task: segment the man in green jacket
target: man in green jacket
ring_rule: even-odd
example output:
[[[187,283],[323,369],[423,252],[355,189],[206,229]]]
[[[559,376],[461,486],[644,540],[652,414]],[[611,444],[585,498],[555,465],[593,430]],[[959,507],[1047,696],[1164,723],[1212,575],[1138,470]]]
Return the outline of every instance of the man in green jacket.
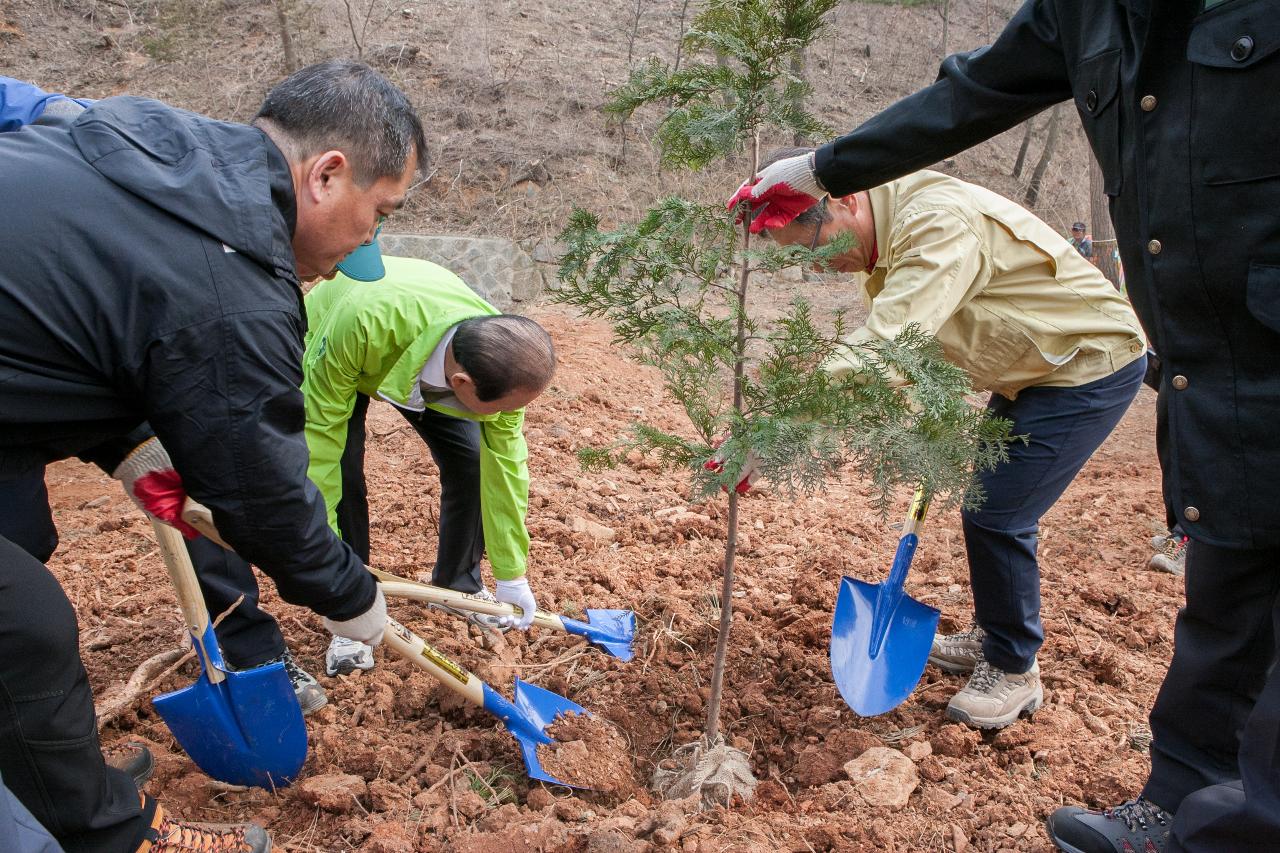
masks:
[[[537,606],[525,576],[529,542],[525,522],[529,482],[522,410],[546,388],[557,364],[551,337],[533,319],[500,313],[445,268],[417,259],[380,257],[371,243],[343,261],[340,274],[313,287],[305,296],[308,329],[303,360],[307,443],[310,451],[309,477],[324,496],[329,523],[367,564],[370,555],[367,491],[363,473],[366,413],[373,398],[391,403],[426,442],[441,473],[441,506],[437,558],[431,578],[434,584],[512,604],[524,610],[524,617],[486,617],[485,627],[527,629]],[[275,620],[257,607],[256,585],[248,565],[226,552],[217,573],[227,582],[203,587],[210,612],[222,612],[243,592],[246,599],[224,619],[240,637],[268,637]],[[373,667],[371,647],[336,637],[325,656],[328,675]],[[479,562],[487,548],[496,583],[496,597],[482,586]],[[308,711],[325,704],[317,685],[317,701]],[[196,564],[203,578],[208,567]]]

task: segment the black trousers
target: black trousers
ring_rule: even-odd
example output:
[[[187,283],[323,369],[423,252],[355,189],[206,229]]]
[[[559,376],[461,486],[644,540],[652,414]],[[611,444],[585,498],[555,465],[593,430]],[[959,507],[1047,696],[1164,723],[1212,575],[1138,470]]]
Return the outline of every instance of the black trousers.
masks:
[[[484,549],[480,502],[479,463],[480,430],[477,423],[428,410],[420,413],[397,409],[425,442],[441,473],[441,500],[438,549],[431,582],[465,593],[481,590],[480,562]],[[224,612],[243,594],[244,601],[227,615],[216,630],[224,657],[235,667],[253,667],[283,653],[285,644],[275,619],[258,606],[259,591],[253,569],[241,558],[203,539],[188,544],[209,611],[213,616]],[[368,494],[364,473],[367,411],[371,398],[359,394],[351,417],[341,467],[343,495],[336,512],[341,536],[365,563],[370,559]]]
[[[152,803],[145,810],[135,785],[127,773],[107,767],[100,750],[91,691],[79,653],[76,615],[62,588],[45,566],[24,548],[0,536],[0,772],[11,791],[68,853],[120,853],[136,850],[151,819]]]
[[[1186,604],[1176,619],[1174,656],[1150,716],[1152,770],[1143,794],[1154,803],[1176,814],[1170,851],[1205,852],[1280,850],[1280,669],[1274,665],[1280,650],[1280,549],[1239,550],[1216,547],[1192,540],[1188,545],[1186,564]]]

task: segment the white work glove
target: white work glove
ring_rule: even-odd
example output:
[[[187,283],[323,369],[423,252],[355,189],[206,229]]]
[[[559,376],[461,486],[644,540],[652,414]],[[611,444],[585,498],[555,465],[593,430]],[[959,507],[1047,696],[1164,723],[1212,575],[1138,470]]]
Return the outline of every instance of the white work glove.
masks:
[[[755,180],[744,182],[726,204],[730,210],[742,202],[747,202],[754,215],[749,226],[752,234],[763,230],[781,228],[818,202],[827,192],[820,184],[814,172],[814,153],[810,152],[780,160],[768,166],[756,175]]]
[[[326,617],[322,619],[325,628],[332,634],[375,647],[382,641],[384,630],[387,624],[387,613],[385,599],[380,585],[376,591],[375,599],[369,609],[360,615],[350,619],[339,621],[332,620]]]
[[[503,616],[499,617],[505,626],[526,630],[532,625],[537,608],[537,604],[526,577],[521,577],[513,580],[496,580],[496,598],[499,602],[514,605],[523,611],[522,615]]]

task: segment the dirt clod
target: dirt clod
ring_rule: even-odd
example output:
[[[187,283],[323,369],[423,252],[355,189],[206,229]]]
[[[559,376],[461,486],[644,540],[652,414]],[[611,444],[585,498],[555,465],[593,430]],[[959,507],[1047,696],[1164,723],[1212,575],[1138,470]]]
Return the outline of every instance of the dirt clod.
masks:
[[[613,724],[595,715],[565,714],[547,727],[547,732],[556,743],[539,745],[537,750],[539,762],[548,774],[574,787],[587,788],[612,797],[628,797],[636,785],[630,751],[626,740]]]

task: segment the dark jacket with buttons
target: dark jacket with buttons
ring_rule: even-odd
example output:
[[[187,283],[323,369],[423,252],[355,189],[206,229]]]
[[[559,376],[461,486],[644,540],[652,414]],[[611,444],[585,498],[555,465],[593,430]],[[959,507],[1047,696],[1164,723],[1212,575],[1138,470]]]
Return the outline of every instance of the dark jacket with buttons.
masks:
[[[324,500],[308,478],[301,383],[304,319],[291,242],[296,206],[287,161],[266,136],[255,128],[215,121],[146,99],[124,97],[102,100],[71,122],[0,134],[0,360],[0,478],[37,470],[48,462],[79,454],[104,459],[109,442],[148,421],[167,449],[190,494],[210,506],[222,534],[239,552],[273,577],[283,598],[342,621],[366,611],[377,592],[371,574],[328,527]]]
[[[1167,504],[1192,537],[1214,544],[1237,547],[1280,546],[1280,1],[1229,0],[1201,13],[1202,0],[1028,0],[992,46],[944,59],[938,80],[816,152],[816,172],[825,189],[838,196],[878,185],[946,157],[1014,126],[1056,102],[1073,99],[1104,175],[1131,300],[1163,364],[1158,413],[1158,445]]]

